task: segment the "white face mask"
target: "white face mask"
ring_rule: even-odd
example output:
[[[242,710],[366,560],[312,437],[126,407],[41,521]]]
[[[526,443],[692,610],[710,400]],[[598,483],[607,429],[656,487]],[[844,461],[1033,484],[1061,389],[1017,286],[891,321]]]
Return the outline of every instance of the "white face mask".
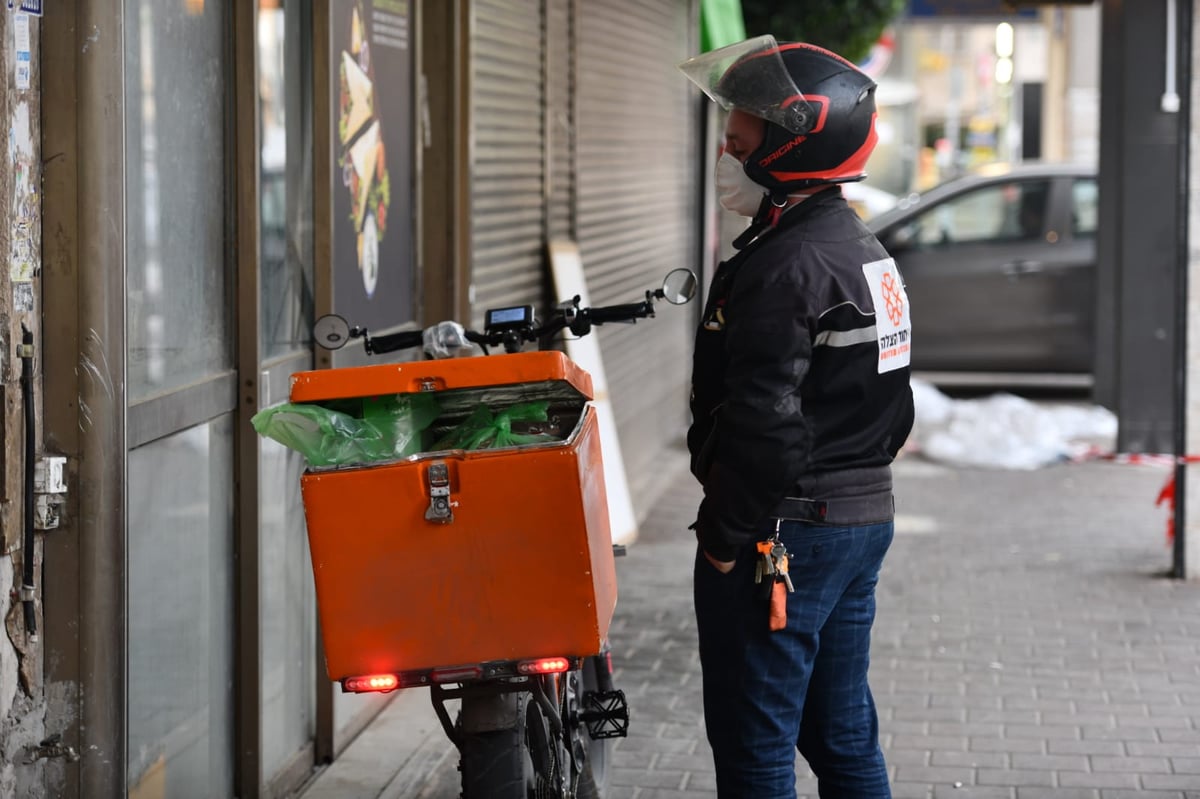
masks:
[[[758,210],[766,193],[766,189],[752,180],[745,172],[742,162],[727,152],[722,154],[717,162],[715,172],[715,183],[720,203],[727,210],[746,217],[753,217]]]

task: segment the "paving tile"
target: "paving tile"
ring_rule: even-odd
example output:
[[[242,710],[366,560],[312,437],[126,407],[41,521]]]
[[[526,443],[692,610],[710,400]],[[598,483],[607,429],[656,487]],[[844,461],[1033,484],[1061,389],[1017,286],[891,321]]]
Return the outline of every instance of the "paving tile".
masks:
[[[972,768],[986,767],[997,768],[1006,768],[1009,764],[1010,757],[1016,757],[1004,752],[983,752],[977,751],[959,752],[938,751],[931,753],[930,764],[934,766],[964,766]]]
[[[1160,757],[1138,756],[1112,757],[1096,755],[1091,757],[1091,763],[1093,771],[1102,772],[1167,773],[1171,772],[1170,760]]]
[[[1055,775],[1051,770],[1009,768],[1005,769],[979,768],[976,774],[976,782],[981,785],[996,785],[1011,786],[1019,788],[1028,787],[1053,786],[1055,782]]]
[[[1015,795],[1015,789],[1009,787],[995,786],[984,786],[965,785],[961,786],[935,786],[934,793],[934,799],[1012,799]]]
[[[1078,755],[1015,753],[1011,757],[1010,766],[1015,769],[1040,769],[1056,771],[1088,771],[1090,765],[1089,760],[1086,756]]]
[[[965,783],[970,784],[975,782],[976,769],[970,767],[952,766],[940,767],[934,766],[900,765],[896,770],[896,782],[905,782],[938,783],[944,784]]]
[[[1200,792],[1200,778],[1192,774],[1178,775],[1147,774],[1141,777],[1143,787],[1150,790],[1191,790]]]
[[[934,786],[926,784],[896,781],[892,784],[891,788],[893,799],[929,799],[933,794]]]

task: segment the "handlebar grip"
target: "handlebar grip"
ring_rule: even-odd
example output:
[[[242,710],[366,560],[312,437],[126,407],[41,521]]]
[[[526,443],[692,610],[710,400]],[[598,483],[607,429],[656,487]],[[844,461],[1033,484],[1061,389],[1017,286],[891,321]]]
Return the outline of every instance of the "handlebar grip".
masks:
[[[593,324],[603,324],[607,322],[616,322],[633,321],[639,318],[645,318],[653,315],[653,305],[648,301],[629,304],[588,308],[587,318]]]
[[[392,334],[373,337],[366,340],[364,347],[369,354],[376,354],[423,346],[423,330],[402,331]]]

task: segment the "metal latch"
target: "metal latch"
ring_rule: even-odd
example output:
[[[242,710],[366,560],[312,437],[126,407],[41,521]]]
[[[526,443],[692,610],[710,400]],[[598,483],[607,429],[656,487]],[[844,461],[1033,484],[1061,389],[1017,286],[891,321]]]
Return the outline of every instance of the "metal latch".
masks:
[[[449,523],[453,522],[452,504],[450,500],[450,484],[448,468],[445,462],[437,461],[430,464],[427,471],[427,475],[429,483],[430,505],[425,514],[425,520],[440,523]]]

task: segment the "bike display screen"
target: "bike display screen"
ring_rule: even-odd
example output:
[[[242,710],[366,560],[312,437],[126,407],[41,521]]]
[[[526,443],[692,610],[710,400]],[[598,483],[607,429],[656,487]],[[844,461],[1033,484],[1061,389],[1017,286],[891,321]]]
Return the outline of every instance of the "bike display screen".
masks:
[[[485,327],[489,330],[504,330],[534,326],[534,311],[532,306],[515,306],[506,308],[490,309],[486,312]]]

